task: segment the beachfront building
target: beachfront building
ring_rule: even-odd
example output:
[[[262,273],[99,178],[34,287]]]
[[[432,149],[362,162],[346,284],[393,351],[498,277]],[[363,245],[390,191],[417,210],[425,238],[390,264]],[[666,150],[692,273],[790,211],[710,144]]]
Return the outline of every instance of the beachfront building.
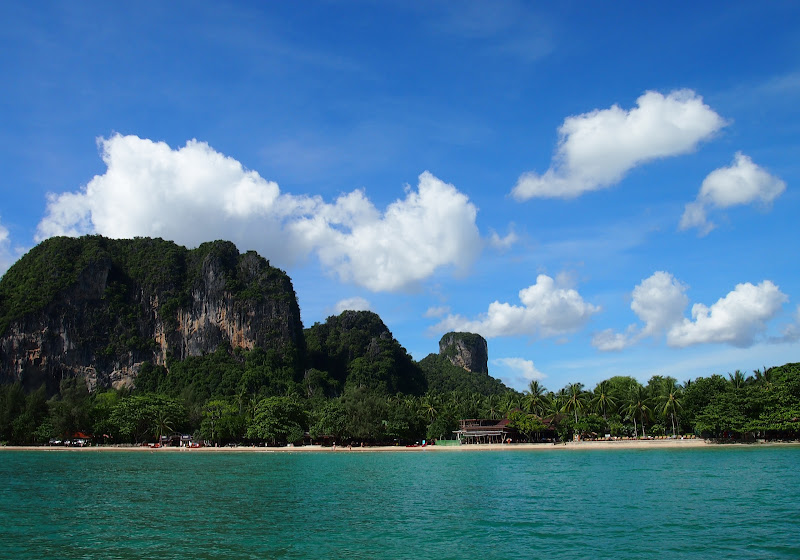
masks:
[[[462,444],[496,443],[502,443],[510,441],[508,440],[516,441],[518,437],[517,431],[508,425],[510,421],[507,419],[498,420],[490,419],[465,419],[460,421],[460,429],[453,432]]]

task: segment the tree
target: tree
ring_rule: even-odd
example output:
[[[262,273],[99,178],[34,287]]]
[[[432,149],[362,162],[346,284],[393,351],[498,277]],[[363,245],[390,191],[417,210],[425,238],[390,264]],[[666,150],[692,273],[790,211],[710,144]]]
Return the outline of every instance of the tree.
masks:
[[[293,443],[302,439],[305,431],[304,427],[307,423],[307,414],[299,404],[294,399],[287,397],[268,397],[259,401],[255,408],[254,415],[247,429],[247,439],[269,442],[273,447],[279,444]]]
[[[523,405],[525,410],[530,413],[542,416],[547,408],[548,404],[547,390],[538,382],[540,381],[534,379],[530,381],[529,385],[523,396]]]
[[[430,440],[439,439],[447,439],[449,435],[452,437],[454,431],[458,429],[458,421],[452,414],[441,414],[428,425],[426,432],[426,439]]]
[[[700,377],[691,382],[684,383],[684,388],[682,400],[683,413],[681,418],[690,426],[696,425],[696,416],[718,396],[729,390],[729,381],[719,375],[715,374],[707,378]]]
[[[89,417],[94,435],[105,440],[116,440],[119,434],[111,419],[112,412],[122,398],[119,392],[114,390],[97,392],[92,395],[92,404],[89,411]]]
[[[601,414],[607,422],[607,413],[616,406],[617,401],[611,394],[611,389],[612,389],[610,381],[605,380],[597,384],[590,402],[591,408],[597,413]]]
[[[60,393],[49,400],[50,419],[55,435],[62,436],[68,438],[77,431],[90,431],[91,424],[89,419],[90,395],[87,386],[82,378],[64,379],[60,385]]]
[[[311,437],[316,439],[325,436],[333,437],[333,441],[340,440],[345,434],[347,423],[347,411],[342,401],[337,398],[325,402],[321,409],[317,410],[312,413],[313,418],[309,429]]]
[[[508,391],[501,396],[499,405],[500,411],[505,418],[514,410],[522,408],[522,399],[520,394],[514,391]]]
[[[677,437],[678,431],[678,410],[682,408],[682,392],[680,387],[677,383],[675,379],[667,377],[662,380],[660,395],[656,398],[661,414],[670,419],[673,427],[673,435]]]
[[[442,405],[439,395],[431,392],[427,392],[420,401],[420,412],[427,418],[429,422],[433,422],[436,418]]]
[[[365,388],[356,388],[351,386],[346,388],[342,399],[347,415],[346,436],[359,440],[382,441],[386,434],[387,406],[385,395]]]
[[[185,411],[183,407],[177,400],[163,395],[151,394],[144,395],[135,395],[122,400],[115,406],[110,416],[109,420],[121,436],[129,441],[137,443],[142,442],[150,434],[159,436],[185,420]]]
[[[753,370],[755,383],[766,386],[770,386],[774,380],[773,368],[768,369],[765,367],[759,371],[759,369]]]
[[[500,410],[500,398],[498,394],[493,394],[486,397],[483,410],[484,414],[490,419],[496,420],[500,418],[501,415]]]
[[[650,400],[648,397],[646,388],[640,385],[631,388],[628,396],[626,410],[628,416],[632,418],[634,422],[634,432],[636,435],[636,418],[639,417],[640,422],[642,429],[642,437],[645,438],[645,428],[644,423],[650,412]]]
[[[586,406],[587,396],[583,389],[583,384],[579,383],[571,383],[566,387],[564,401],[560,412],[572,413],[574,417],[574,422],[577,423],[579,413],[582,413]]]
[[[207,401],[202,409],[203,418],[200,429],[203,437],[217,444],[240,439],[244,436],[245,428],[244,416],[237,405],[221,398]]]
[[[737,369],[733,374],[728,374],[730,382],[733,387],[737,389],[743,388],[750,378],[746,378],[744,373],[740,370]]]
[[[749,419],[748,409],[749,405],[749,400],[745,390],[733,388],[716,396],[696,417],[695,427],[700,433],[716,437],[720,437],[726,434],[730,437],[743,434],[748,431]]]
[[[539,439],[539,434],[546,429],[540,418],[535,415],[519,410],[511,412],[509,416],[509,426],[514,428],[525,435],[528,440]]]

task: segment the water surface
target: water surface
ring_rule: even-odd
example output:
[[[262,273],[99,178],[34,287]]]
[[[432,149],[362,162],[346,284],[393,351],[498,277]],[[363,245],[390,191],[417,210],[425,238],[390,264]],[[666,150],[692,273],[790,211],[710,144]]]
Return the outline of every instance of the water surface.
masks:
[[[5,451],[0,454],[0,556],[18,559],[158,558],[169,559],[366,558],[496,559],[505,558],[589,559],[678,558],[800,558],[800,478],[795,474],[800,460],[799,447],[716,447],[697,449],[475,452],[361,453],[122,453]]]

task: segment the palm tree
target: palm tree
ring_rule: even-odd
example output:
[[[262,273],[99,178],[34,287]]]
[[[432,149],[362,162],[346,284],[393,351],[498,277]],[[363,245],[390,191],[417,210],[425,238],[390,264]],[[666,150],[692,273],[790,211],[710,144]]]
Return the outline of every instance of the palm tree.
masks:
[[[730,381],[734,388],[738,389],[742,388],[746,384],[747,380],[744,373],[742,371],[737,369],[733,374],[728,374]]]
[[[650,412],[650,401],[647,395],[647,391],[645,387],[637,384],[633,387],[629,393],[627,401],[626,412],[634,421],[634,432],[638,438],[636,420],[637,414],[639,417],[642,428],[642,437],[645,438],[644,422]]]
[[[753,371],[755,378],[755,382],[769,388],[774,380],[774,376],[771,369],[765,367],[761,370],[757,369]]]
[[[441,402],[438,395],[428,392],[421,398],[420,405],[420,409],[423,415],[431,422],[438,416],[441,406]]]
[[[566,400],[566,388],[561,388],[556,393],[550,392],[547,394],[548,400],[548,405],[545,411],[550,414],[555,415],[561,412],[562,407],[563,407]]]
[[[659,409],[662,415],[671,417],[673,429],[673,435],[677,437],[677,410],[682,408],[681,400],[682,396],[682,392],[680,387],[674,379],[669,378],[665,378],[663,383],[661,392],[658,398],[658,403]]]
[[[506,418],[513,410],[522,408],[521,396],[517,393],[513,391],[508,391],[501,396],[500,401],[500,411]]]
[[[523,397],[523,404],[526,411],[541,417],[546,409],[548,399],[546,389],[540,384],[538,380],[532,380],[529,385]]]
[[[161,444],[162,436],[166,433],[172,433],[173,429],[172,424],[172,418],[169,412],[162,407],[156,410],[155,424],[157,440],[157,444]]]
[[[480,416],[483,408],[484,402],[484,396],[478,392],[474,392],[469,396],[467,404],[468,410],[463,411],[466,413],[461,417],[463,418],[472,417],[476,418]]]
[[[561,412],[573,412],[575,422],[578,423],[578,414],[585,409],[587,399],[587,395],[583,388],[583,384],[579,383],[572,383],[567,386],[564,404],[562,405]]]
[[[609,409],[613,409],[616,405],[616,399],[612,397],[610,393],[611,389],[611,384],[608,380],[604,380],[597,385],[594,391],[594,395],[590,402],[592,409],[597,413],[602,414],[603,418],[607,421],[607,413]]]
[[[496,394],[492,394],[487,396],[484,402],[484,412],[489,419],[498,420],[500,417],[500,397]]]

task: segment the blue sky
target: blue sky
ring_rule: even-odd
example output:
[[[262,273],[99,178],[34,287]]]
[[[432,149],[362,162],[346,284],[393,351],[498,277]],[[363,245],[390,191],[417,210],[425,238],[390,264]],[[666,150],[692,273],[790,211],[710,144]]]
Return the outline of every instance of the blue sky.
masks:
[[[415,359],[437,351],[440,336],[450,330],[472,330],[489,339],[490,373],[520,390],[534,377],[552,391],[577,380],[590,387],[612,375],[632,375],[644,382],[656,373],[684,379],[800,361],[800,266],[797,261],[800,160],[800,8],[796,2],[656,3],[403,2],[209,3],[6,2],[0,6],[0,190],[0,274],[36,243],[52,235],[159,236],[192,247],[206,240],[232,239],[242,251],[254,249],[292,276],[306,327],[346,308],[375,310]]]

